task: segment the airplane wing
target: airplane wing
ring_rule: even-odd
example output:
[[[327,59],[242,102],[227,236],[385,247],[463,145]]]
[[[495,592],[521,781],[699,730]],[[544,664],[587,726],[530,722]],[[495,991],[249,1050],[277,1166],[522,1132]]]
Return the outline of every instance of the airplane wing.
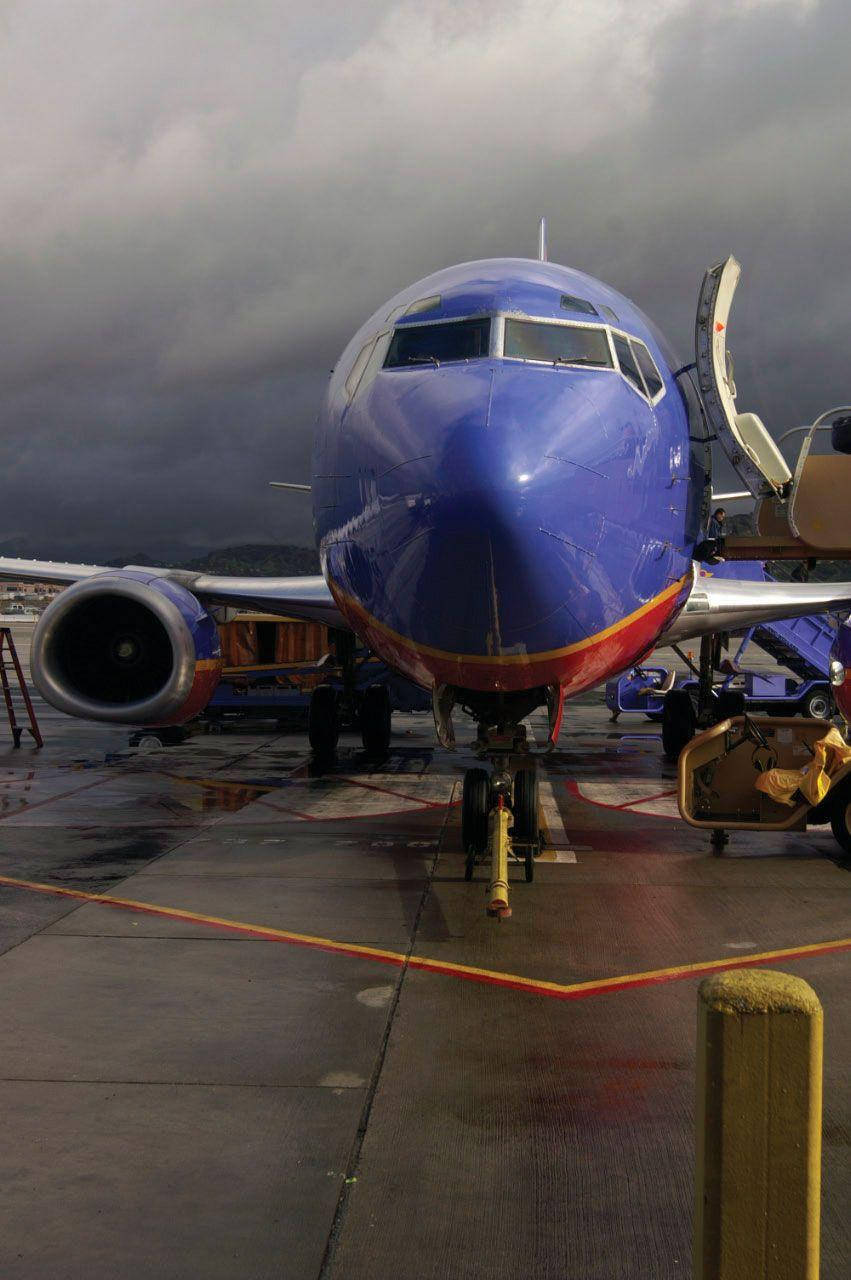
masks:
[[[28,582],[41,582],[66,585],[101,574],[136,571],[174,581],[185,587],[205,605],[265,611],[283,616],[311,619],[336,628],[349,629],[341,614],[322,575],[283,577],[279,578],[220,576],[186,570],[127,565],[123,570],[107,567],[56,562],[0,558],[0,580]]]
[[[715,576],[705,577],[696,576],[691,592],[683,608],[658,641],[658,645],[676,643],[710,633],[743,630],[760,623],[829,612],[846,612],[851,610],[851,583],[807,583],[733,580]]]

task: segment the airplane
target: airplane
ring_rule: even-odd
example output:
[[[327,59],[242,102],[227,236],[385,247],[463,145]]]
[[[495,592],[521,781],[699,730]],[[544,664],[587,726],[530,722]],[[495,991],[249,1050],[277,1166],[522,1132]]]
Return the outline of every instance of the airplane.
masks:
[[[550,749],[559,738],[566,701],[636,663],[656,645],[819,611],[851,609],[851,583],[744,582],[701,576],[697,555],[712,500],[710,438],[718,438],[753,498],[785,502],[795,481],[781,453],[756,415],[738,413],[726,345],[728,316],[740,269],[732,256],[706,272],[698,303],[695,362],[683,366],[655,324],[625,295],[585,273],[548,261],[542,225],[538,257],[476,260],[435,272],[385,301],[351,338],[329,379],[316,426],[310,486],[281,485],[310,491],[322,574],[300,578],[240,578],[169,569],[92,566],[0,558],[0,577],[69,584],[44,613],[34,632],[31,669],[36,686],[49,704],[72,715],[114,723],[167,725],[187,722],[205,707],[222,672],[216,625],[222,610],[245,608],[319,620],[334,629],[345,657],[347,634],[431,693],[438,742],[452,748],[454,707],[473,717],[483,755],[523,747],[523,720],[538,707],[547,708]],[[309,736],[315,750],[334,750],[338,729],[337,694],[326,684],[312,695]],[[369,689],[360,713],[365,743],[378,751],[389,743],[390,715],[386,689]],[[478,831],[488,800],[481,770],[473,770],[464,802]],[[528,826],[536,809],[535,789],[523,783]]]

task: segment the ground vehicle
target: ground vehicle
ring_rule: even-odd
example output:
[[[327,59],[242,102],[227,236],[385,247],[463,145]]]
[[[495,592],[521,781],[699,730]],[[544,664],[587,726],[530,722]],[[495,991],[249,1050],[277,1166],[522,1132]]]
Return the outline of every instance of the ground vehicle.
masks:
[[[825,720],[832,714],[832,700],[829,681],[825,678],[796,679],[783,673],[746,671],[730,676],[716,688],[721,692],[742,692],[748,711],[780,716],[800,715]],[[665,667],[635,667],[606,686],[606,702],[614,719],[623,713],[644,713],[650,720],[661,721],[665,693],[674,687],[690,690],[696,695],[698,682],[694,677],[676,682],[674,672]]]
[[[821,720],[786,718],[763,719],[746,715],[727,719],[697,735],[684,747],[678,762],[678,804],[682,817],[692,826],[713,831],[713,847],[719,852],[727,842],[726,830],[803,831],[809,826],[830,823],[834,836],[846,855],[851,853],[851,753],[836,729],[828,729]],[[800,772],[818,760],[819,743],[824,743],[827,732],[834,736],[829,772],[825,771],[825,794],[815,803],[807,797],[805,780],[784,804],[757,785],[760,777],[773,769]]]

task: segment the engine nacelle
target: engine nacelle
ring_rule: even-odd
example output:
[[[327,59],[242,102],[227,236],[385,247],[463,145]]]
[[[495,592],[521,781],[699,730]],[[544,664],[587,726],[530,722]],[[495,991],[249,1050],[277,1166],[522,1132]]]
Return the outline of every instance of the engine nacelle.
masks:
[[[32,677],[41,695],[54,707],[73,716],[122,724],[180,724],[194,717],[206,706],[219,681],[222,668],[221,648],[215,622],[188,589],[166,578],[136,570],[123,570],[83,579],[64,590],[44,612],[34,632],[31,654]]]

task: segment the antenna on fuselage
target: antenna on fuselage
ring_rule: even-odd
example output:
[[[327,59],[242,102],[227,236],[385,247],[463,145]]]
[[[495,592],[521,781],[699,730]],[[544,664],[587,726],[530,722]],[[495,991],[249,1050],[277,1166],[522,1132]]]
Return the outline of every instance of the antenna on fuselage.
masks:
[[[538,260],[545,263],[548,259],[547,254],[547,226],[545,217],[541,217],[538,230]]]

